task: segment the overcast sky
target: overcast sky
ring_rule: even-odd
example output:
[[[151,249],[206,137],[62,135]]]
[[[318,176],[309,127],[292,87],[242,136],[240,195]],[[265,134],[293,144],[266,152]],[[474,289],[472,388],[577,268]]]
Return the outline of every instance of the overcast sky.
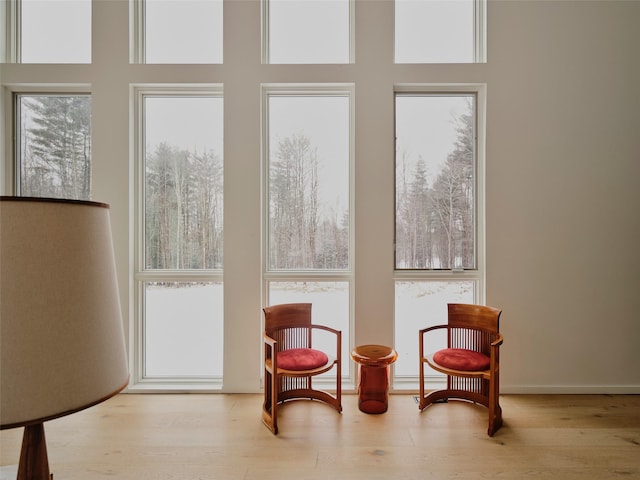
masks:
[[[349,59],[349,29],[351,24],[349,0],[269,0],[269,27],[270,60],[274,63],[347,63]],[[432,62],[469,62],[473,60],[474,0],[396,0],[394,13],[395,53],[397,63]],[[146,26],[145,37],[147,63],[221,63],[223,59],[223,0],[145,0]],[[23,63],[89,63],[91,59],[91,0],[21,0],[22,58]]]

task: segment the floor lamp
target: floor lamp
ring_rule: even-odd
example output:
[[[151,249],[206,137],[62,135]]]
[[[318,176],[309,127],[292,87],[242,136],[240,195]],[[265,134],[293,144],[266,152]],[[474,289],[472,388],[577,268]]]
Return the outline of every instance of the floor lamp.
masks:
[[[43,422],[77,412],[106,400],[119,392],[127,385],[129,376],[126,355],[110,225],[108,205],[95,202],[17,197],[0,197],[0,429],[25,427],[18,469],[18,480],[51,480],[49,469]]]

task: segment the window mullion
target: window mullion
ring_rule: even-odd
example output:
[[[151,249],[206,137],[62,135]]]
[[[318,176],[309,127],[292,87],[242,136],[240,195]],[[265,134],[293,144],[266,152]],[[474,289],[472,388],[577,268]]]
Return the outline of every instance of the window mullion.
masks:
[[[135,64],[145,63],[144,48],[145,16],[145,0],[131,0],[130,5],[130,16],[129,14],[130,24],[129,34],[130,42],[130,63]]]
[[[474,36],[474,63],[485,63],[487,60],[487,54],[486,49],[487,45],[486,40],[486,28],[487,24],[486,19],[486,8],[487,10],[486,0],[474,0],[474,26],[473,30]]]
[[[0,60],[4,63],[20,63],[20,44],[21,32],[20,28],[21,6],[21,1],[6,1],[4,9],[0,9],[0,25],[4,25],[4,34],[0,36]]]

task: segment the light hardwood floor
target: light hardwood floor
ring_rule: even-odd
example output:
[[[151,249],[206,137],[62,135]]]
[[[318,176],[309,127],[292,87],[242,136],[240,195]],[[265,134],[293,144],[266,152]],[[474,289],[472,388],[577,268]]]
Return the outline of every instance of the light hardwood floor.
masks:
[[[262,395],[246,394],[136,395],[123,393],[96,407],[45,424],[50,466],[55,480],[128,479],[178,480],[365,479],[640,479],[640,396],[580,395],[501,395],[505,424],[493,438],[486,436],[487,414],[483,407],[459,401],[433,405],[420,413],[412,395],[391,395],[388,413],[378,415],[368,415],[358,411],[356,395],[344,395],[342,415],[320,402],[292,401],[280,410],[279,436],[273,436],[260,421]],[[14,465],[18,462],[22,429],[0,431],[1,466]],[[4,477],[11,468],[3,467]]]

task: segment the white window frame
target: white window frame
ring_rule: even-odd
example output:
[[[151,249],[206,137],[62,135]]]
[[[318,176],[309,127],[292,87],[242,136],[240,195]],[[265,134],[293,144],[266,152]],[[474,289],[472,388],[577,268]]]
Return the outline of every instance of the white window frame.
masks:
[[[76,95],[91,96],[91,85],[87,84],[35,84],[31,85],[14,85],[6,86],[4,90],[3,102],[11,107],[6,108],[5,120],[7,127],[7,137],[12,140],[6,143],[6,148],[4,153],[9,161],[6,162],[5,172],[6,178],[5,189],[15,195],[20,195],[21,172],[18,163],[19,146],[16,144],[18,140],[19,130],[16,126],[18,112],[16,103],[18,96],[22,95],[26,96],[33,95],[66,95],[71,96]]]
[[[487,0],[474,0],[474,63],[487,63]]]
[[[471,281],[474,285],[474,303],[484,304],[486,297],[486,209],[485,205],[486,185],[486,84],[470,84],[398,84],[394,86],[394,98],[399,94],[434,94],[438,95],[474,94],[476,98],[475,112],[476,132],[475,184],[476,188],[475,197],[475,239],[476,265],[475,269],[427,270],[410,269],[404,270],[394,268],[393,280],[395,286],[398,282],[415,281]],[[393,388],[398,391],[415,390],[418,385],[418,376],[398,378],[394,375],[393,382]],[[440,377],[429,374],[428,379],[436,386],[442,381]],[[394,209],[394,225],[395,221],[395,207]],[[394,323],[400,320],[395,318]]]
[[[19,54],[20,50],[19,46],[20,36],[19,32],[20,18],[20,1],[5,1],[4,8],[0,8],[0,25],[4,27],[4,34],[0,34],[0,63],[19,63]]]
[[[144,333],[145,303],[144,286],[146,282],[223,282],[223,269],[181,270],[150,270],[145,268],[144,222],[145,194],[144,186],[145,170],[143,137],[144,125],[144,100],[146,96],[163,97],[182,97],[223,96],[223,88],[221,84],[176,85],[172,84],[166,85],[135,84],[130,87],[131,111],[133,116],[132,147],[132,166],[134,181],[135,212],[132,244],[134,253],[134,312],[130,331],[133,344],[134,357],[131,362],[132,367],[129,391],[163,392],[177,390],[184,392],[194,391],[199,392],[215,392],[221,390],[223,379],[216,377],[185,377],[145,378],[144,369],[145,337]]]
[[[144,51],[145,20],[145,4],[144,0],[129,0],[129,47],[130,64],[145,64]]]

